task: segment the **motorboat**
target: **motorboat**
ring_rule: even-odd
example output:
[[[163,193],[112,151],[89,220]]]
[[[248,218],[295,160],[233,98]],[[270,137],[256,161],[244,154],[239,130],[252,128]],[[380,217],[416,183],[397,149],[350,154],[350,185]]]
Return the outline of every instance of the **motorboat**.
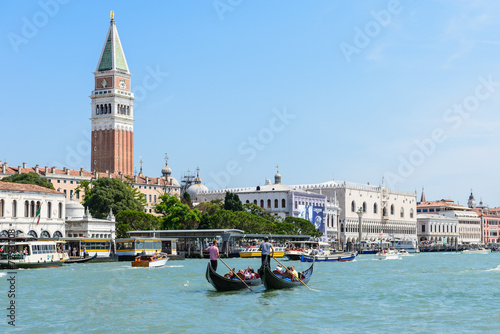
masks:
[[[353,261],[356,256],[356,252],[320,252],[316,254],[302,255],[301,262],[315,262],[313,261],[322,262],[344,262]]]
[[[316,250],[317,251],[321,250],[327,252],[329,251],[330,244],[325,242],[309,241],[293,241],[289,242],[285,250],[284,255],[289,260],[301,260],[303,255],[307,256]]]
[[[132,262],[132,267],[160,267],[165,265],[168,260],[168,255],[165,253],[159,252],[161,253],[156,253],[152,255],[141,255],[135,258],[135,261]]]
[[[395,250],[391,249],[386,249],[379,252],[374,255],[375,259],[382,260],[393,260],[402,258],[400,256]]]
[[[401,249],[397,251],[397,255],[398,254],[401,256],[408,256],[410,255],[408,251],[405,249]]]

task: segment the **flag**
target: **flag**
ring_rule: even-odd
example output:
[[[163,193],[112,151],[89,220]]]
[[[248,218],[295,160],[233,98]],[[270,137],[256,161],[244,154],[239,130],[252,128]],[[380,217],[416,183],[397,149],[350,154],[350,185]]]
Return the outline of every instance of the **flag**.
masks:
[[[37,224],[35,225],[38,225],[40,221],[41,213],[41,206],[37,209],[35,219],[37,220]]]

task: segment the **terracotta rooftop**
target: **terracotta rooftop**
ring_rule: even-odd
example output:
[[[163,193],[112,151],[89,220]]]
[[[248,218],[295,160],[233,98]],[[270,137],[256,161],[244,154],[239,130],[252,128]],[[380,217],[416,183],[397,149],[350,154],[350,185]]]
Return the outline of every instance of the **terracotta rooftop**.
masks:
[[[51,193],[64,195],[64,194],[55,190],[36,185],[6,182],[0,182],[0,191],[15,191],[32,192]]]
[[[451,200],[447,199],[440,199],[442,200],[434,201],[428,201],[421,203],[417,204],[417,208],[422,208],[439,207],[456,208],[461,210],[465,209],[469,210],[469,208],[456,204]]]

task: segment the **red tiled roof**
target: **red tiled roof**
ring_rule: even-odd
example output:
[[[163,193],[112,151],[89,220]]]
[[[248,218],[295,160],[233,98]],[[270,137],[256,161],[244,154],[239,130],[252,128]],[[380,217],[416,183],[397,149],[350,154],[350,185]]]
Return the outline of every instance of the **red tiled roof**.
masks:
[[[0,182],[0,191],[4,190],[5,191],[14,191],[35,192],[49,193],[60,194],[64,194],[55,190],[54,190],[40,186],[31,184],[26,184],[7,182]]]

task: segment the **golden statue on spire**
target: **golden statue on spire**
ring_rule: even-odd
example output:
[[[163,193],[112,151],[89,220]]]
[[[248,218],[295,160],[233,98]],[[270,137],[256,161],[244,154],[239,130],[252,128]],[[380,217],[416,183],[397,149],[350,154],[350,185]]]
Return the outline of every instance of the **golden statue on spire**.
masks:
[[[114,11],[110,11],[110,16],[113,21],[114,19]]]

